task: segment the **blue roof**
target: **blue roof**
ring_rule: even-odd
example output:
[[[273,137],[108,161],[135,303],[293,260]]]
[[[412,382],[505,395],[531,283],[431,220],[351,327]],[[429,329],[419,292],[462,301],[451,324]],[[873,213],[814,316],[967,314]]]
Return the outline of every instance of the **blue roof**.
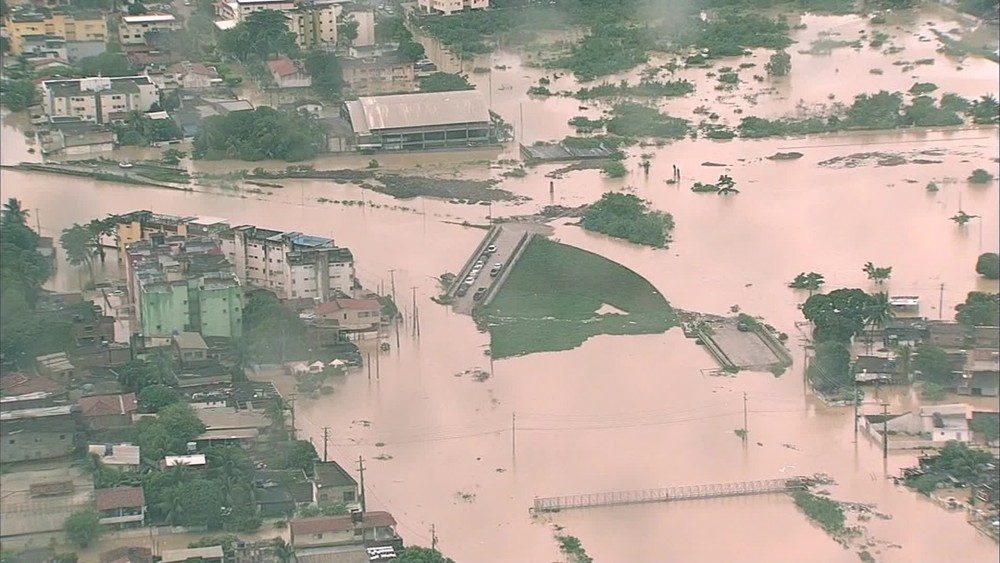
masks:
[[[300,233],[293,233],[290,237],[294,244],[299,245],[312,247],[333,246],[333,241],[327,238],[313,235],[308,235]]]

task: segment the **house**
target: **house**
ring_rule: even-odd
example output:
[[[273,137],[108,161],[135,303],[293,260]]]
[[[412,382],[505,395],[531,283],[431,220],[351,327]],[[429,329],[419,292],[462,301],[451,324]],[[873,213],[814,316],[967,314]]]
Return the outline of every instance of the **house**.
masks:
[[[194,454],[192,455],[185,455],[165,456],[161,464],[164,469],[181,465],[194,468],[200,468],[205,467],[207,462],[204,454]]]
[[[942,447],[950,441],[968,442],[972,439],[969,423],[971,419],[971,408],[963,403],[962,404],[936,405],[920,407],[919,411],[885,415],[865,415],[863,419],[866,430],[875,441],[880,443],[883,439],[883,427],[888,430],[889,449],[926,449]]]
[[[75,450],[77,428],[77,407],[70,405],[7,411],[0,413],[0,463],[57,458],[69,455]]]
[[[286,57],[278,57],[280,58],[266,62],[275,84],[279,88],[307,88],[312,86],[312,80],[311,76],[297,65],[296,62]]]
[[[198,436],[196,440],[200,447],[208,447],[214,445],[240,447],[245,449],[249,449],[257,442],[260,432],[259,430],[252,428],[248,429],[214,430],[208,430]]]
[[[69,156],[76,156],[110,152],[113,148],[114,142],[114,132],[103,126],[88,122],[53,123],[50,128],[38,132],[38,138],[44,155],[50,155],[61,154]]]
[[[485,10],[489,8],[489,0],[418,0],[418,7],[421,13],[434,14],[451,15],[457,12],[472,10]]]
[[[77,402],[80,408],[84,423],[89,428],[95,430],[104,430],[130,427],[132,423],[132,416],[137,410],[137,401],[134,393],[119,395],[101,395],[85,397],[81,397]]]
[[[356,480],[335,461],[316,462],[314,466],[313,489],[313,503],[321,507],[342,504],[346,505],[356,503],[358,499],[358,485]]]
[[[12,55],[20,54],[24,48],[25,41],[34,36],[44,35],[61,38],[65,41],[105,43],[108,31],[107,19],[100,11],[72,10],[62,6],[59,10],[27,11],[18,10],[9,12],[4,19],[3,24],[9,38]]]
[[[179,360],[182,366],[191,366],[205,363],[207,360],[208,347],[202,335],[196,332],[180,332],[172,335],[172,345],[174,357]]]
[[[181,29],[181,25],[172,14],[146,14],[145,15],[123,16],[118,26],[119,40],[122,45],[139,45],[153,43],[158,35]]]
[[[334,323],[344,332],[367,332],[378,331],[381,324],[382,310],[381,303],[374,299],[336,299],[315,306],[315,318]]]
[[[295,512],[296,504],[291,494],[287,488],[280,486],[274,486],[265,488],[256,488],[254,491],[259,516],[263,518],[270,518],[277,517],[288,518]]]
[[[886,346],[905,346],[914,348],[929,338],[929,331],[927,321],[923,319],[893,319],[888,322],[883,330],[883,344]]]
[[[143,487],[116,487],[105,489],[99,489],[95,491],[95,507],[99,514],[101,525],[116,525],[122,528],[129,527],[141,527],[145,521],[145,501]]]
[[[951,405],[941,405],[925,406],[920,408],[920,416],[923,421],[924,432],[930,432],[932,441],[944,443],[950,441],[968,442],[971,438],[969,427],[969,421],[971,417],[971,408],[965,404],[953,404]]]
[[[207,431],[263,430],[269,427],[271,423],[267,416],[263,412],[246,410],[240,411],[231,407],[215,407],[211,408],[196,409],[197,415],[205,426]]]
[[[137,471],[141,464],[140,446],[124,443],[122,444],[90,444],[88,447],[88,454],[98,456],[104,466],[113,469],[125,472]]]
[[[980,396],[997,396],[1000,385],[1000,350],[992,349],[974,348],[967,352],[964,370],[958,379],[957,388],[958,394]]]
[[[936,346],[947,349],[968,349],[976,347],[993,349],[1000,348],[1000,328],[983,326],[971,327],[956,322],[936,321],[929,321],[927,325],[930,333],[930,343]]]
[[[290,494],[295,504],[305,504],[313,502],[313,484],[302,469],[287,469],[283,470],[256,470],[254,480],[256,488],[266,488],[277,486],[284,487]]]
[[[349,515],[300,519],[291,521],[291,543],[297,552],[302,549],[306,554],[311,549],[355,545],[391,545],[397,549],[402,549],[402,540],[395,531],[396,521],[390,513],[379,511],[363,513],[359,512]]]
[[[35,358],[35,366],[37,371],[40,375],[49,377],[60,383],[65,384],[71,379],[79,375],[74,365],[69,361],[68,356],[64,351],[56,353],[40,356]]]
[[[224,555],[222,547],[218,545],[209,547],[166,550],[162,551],[162,563],[177,563],[187,561],[196,561],[199,563],[222,563]]]
[[[158,89],[148,76],[103,77],[98,76],[74,79],[47,80],[42,82],[42,104],[45,114],[51,118],[67,116],[78,117],[84,121],[105,124],[124,119],[133,111],[146,112],[159,100]]]
[[[892,382],[897,372],[896,367],[896,363],[894,359],[874,356],[858,356],[854,362],[853,371],[856,383],[878,383],[887,384]]]
[[[903,318],[907,317],[911,318],[916,317],[919,313],[919,297],[915,296],[891,296],[888,301],[894,317],[899,318]]]
[[[367,95],[385,93],[399,93],[413,90],[415,85],[414,65],[396,52],[377,53],[367,56],[359,50],[355,51],[359,56],[341,59],[341,64],[344,80],[353,93]]]
[[[193,63],[186,61],[172,65],[166,69],[165,74],[169,74],[177,85],[185,90],[189,91],[206,90],[221,85],[223,81],[214,67],[210,67],[200,63]]]
[[[100,563],[153,563],[153,557],[152,550],[145,547],[124,546],[103,552],[99,555]]]
[[[18,372],[11,372],[0,375],[0,411],[16,410],[54,406],[58,404],[65,404],[67,395],[64,387],[47,377],[29,375]]]

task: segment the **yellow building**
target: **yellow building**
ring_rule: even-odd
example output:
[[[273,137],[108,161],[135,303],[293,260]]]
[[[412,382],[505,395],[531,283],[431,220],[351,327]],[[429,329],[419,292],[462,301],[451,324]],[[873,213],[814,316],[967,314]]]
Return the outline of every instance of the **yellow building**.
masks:
[[[12,53],[19,54],[23,48],[25,36],[43,36],[60,37],[68,41],[106,41],[108,32],[107,19],[105,15],[97,12],[64,12],[55,11],[48,13],[20,13],[8,14],[4,19],[4,26],[8,31]]]

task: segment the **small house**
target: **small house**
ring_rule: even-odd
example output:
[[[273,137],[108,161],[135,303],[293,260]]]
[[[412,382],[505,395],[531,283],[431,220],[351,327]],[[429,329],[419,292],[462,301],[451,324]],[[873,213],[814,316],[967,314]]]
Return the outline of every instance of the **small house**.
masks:
[[[95,506],[99,514],[100,524],[105,525],[114,525],[122,527],[141,527],[145,521],[145,501],[143,487],[116,487],[105,489],[99,489],[95,491]]]
[[[966,352],[966,359],[964,369],[957,382],[957,394],[980,396],[997,396],[1000,385],[1000,350],[995,349],[975,348]]]
[[[35,358],[36,369],[40,375],[46,376],[64,384],[77,375],[75,366],[69,360],[68,355],[64,352],[50,354],[41,356]]]
[[[88,454],[97,456],[103,465],[109,468],[124,472],[137,471],[141,465],[140,446],[129,444],[112,444],[90,444],[88,447]]]
[[[899,346],[904,346],[914,348],[918,346],[929,338],[929,331],[926,320],[921,319],[893,319],[884,328],[883,344],[890,347]]]
[[[84,423],[89,429],[98,430],[125,428],[132,426],[132,415],[137,412],[137,401],[134,393],[119,395],[102,395],[82,397],[77,402],[80,408]]]
[[[297,63],[286,57],[281,57],[267,62],[267,65],[275,84],[279,88],[308,88],[312,86],[312,79],[310,75],[299,67]]]
[[[77,426],[74,406],[64,405],[42,408],[37,408],[0,412],[0,436],[2,436],[2,447],[0,447],[0,463],[57,458],[70,455],[75,449]]]
[[[874,383],[887,384],[892,383],[896,373],[896,364],[894,359],[874,356],[858,356],[854,363],[853,370],[854,378],[857,383],[868,384]]]
[[[255,486],[262,489],[277,486],[282,486],[288,490],[296,504],[307,504],[313,502],[313,484],[302,469],[268,470],[256,470],[254,477]]]
[[[194,332],[181,332],[173,335],[172,342],[173,354],[180,362],[182,366],[191,366],[203,364],[208,360],[208,352],[209,348],[201,334]]]
[[[335,299],[318,305],[315,310],[316,318],[334,322],[345,332],[369,332],[378,331],[381,323],[381,314],[382,308],[380,302],[374,299]]]
[[[291,542],[296,551],[302,549],[371,544],[390,545],[402,549],[402,540],[395,531],[396,521],[389,512],[373,511],[363,514],[359,512],[349,515],[300,519],[291,521]]]
[[[358,498],[358,485],[355,479],[335,461],[317,462],[314,466],[313,491],[313,502],[318,506],[323,507],[338,504],[351,504],[356,502]]]
[[[153,556],[151,548],[130,546],[124,546],[103,552],[99,555],[100,563],[153,563]]]
[[[254,494],[256,500],[259,516],[263,518],[268,518],[277,517],[286,518],[295,513],[296,504],[289,490],[285,487],[279,485],[275,486],[255,489]]]
[[[179,563],[187,561],[196,561],[199,563],[222,563],[224,555],[223,550],[221,545],[207,547],[166,550],[162,550],[162,563]]]
[[[169,468],[181,465],[194,468],[204,468],[207,463],[206,456],[203,454],[194,454],[190,455],[182,455],[166,456],[161,463],[163,469]]]

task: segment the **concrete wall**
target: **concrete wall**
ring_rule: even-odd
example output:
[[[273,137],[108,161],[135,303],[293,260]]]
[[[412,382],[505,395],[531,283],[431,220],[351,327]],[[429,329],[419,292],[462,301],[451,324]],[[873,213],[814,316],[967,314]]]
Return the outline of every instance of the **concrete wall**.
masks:
[[[188,299],[188,290],[187,283],[172,283],[167,292],[142,292],[140,296],[140,303],[143,334],[150,336],[169,336],[175,332],[184,332],[190,323],[189,312],[189,306],[185,303]]]
[[[0,462],[5,463],[9,462],[55,458],[71,454],[74,448],[74,434],[72,430],[58,431],[42,431],[34,432],[28,430],[14,435],[4,435],[0,447]]]
[[[242,287],[235,285],[228,287],[199,290],[198,294],[201,310],[201,324],[200,331],[203,336],[230,337],[241,337],[242,329]]]

